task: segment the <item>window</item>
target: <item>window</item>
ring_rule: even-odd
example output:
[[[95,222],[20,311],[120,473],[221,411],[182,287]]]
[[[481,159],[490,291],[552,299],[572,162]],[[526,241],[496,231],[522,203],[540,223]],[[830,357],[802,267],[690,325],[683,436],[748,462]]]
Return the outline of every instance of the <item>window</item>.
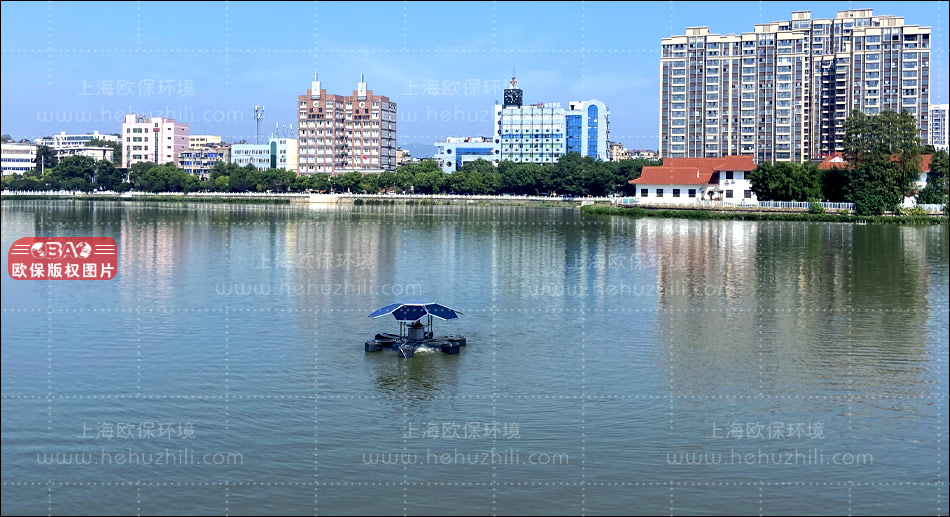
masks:
[[[688,192],[688,197],[693,198],[697,197],[696,196],[696,189],[689,189]]]
[[[733,174],[734,174],[733,171],[726,171],[726,178],[727,180],[731,180],[734,179]]]
[[[751,199],[752,195],[752,191],[750,190],[744,190],[744,198],[747,199]]]
[[[680,189],[672,189],[673,197],[676,198],[680,197]]]
[[[648,192],[649,190],[645,188],[642,188],[640,192],[641,197],[648,197]]]
[[[733,190],[726,190],[726,198],[729,199],[733,198]]]
[[[664,189],[659,188],[657,189],[656,190],[656,197],[661,198],[662,198],[664,193]]]

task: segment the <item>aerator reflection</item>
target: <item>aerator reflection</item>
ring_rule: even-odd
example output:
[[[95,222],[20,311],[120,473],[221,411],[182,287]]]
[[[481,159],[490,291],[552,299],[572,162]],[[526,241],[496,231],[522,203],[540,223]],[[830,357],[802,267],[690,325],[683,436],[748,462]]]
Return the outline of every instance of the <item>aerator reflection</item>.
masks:
[[[399,334],[383,333],[376,334],[374,339],[365,341],[365,352],[378,352],[385,348],[395,350],[399,358],[410,358],[419,347],[440,348],[443,353],[453,355],[459,353],[459,346],[466,346],[466,338],[460,335],[440,336],[433,336],[432,328],[433,316],[443,320],[457,319],[462,313],[446,306],[436,303],[421,301],[407,301],[381,307],[369,315],[370,318],[376,318],[390,314],[399,322]]]

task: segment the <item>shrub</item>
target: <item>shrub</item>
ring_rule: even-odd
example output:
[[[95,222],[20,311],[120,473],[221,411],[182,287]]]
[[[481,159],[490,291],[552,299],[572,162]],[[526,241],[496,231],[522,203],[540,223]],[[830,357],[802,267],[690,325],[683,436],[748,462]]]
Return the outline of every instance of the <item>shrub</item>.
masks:
[[[814,214],[821,214],[825,213],[825,209],[821,205],[820,201],[814,199],[810,201],[809,213]]]

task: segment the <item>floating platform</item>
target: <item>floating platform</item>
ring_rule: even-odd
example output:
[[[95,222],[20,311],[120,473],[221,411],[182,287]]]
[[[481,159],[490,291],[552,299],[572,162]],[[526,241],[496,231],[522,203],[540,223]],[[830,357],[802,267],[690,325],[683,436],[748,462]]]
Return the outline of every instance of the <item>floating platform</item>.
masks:
[[[368,353],[381,351],[385,349],[396,350],[399,358],[410,358],[418,348],[438,348],[445,354],[452,355],[459,354],[460,348],[467,345],[466,337],[460,335],[440,336],[432,336],[432,316],[445,320],[455,319],[462,313],[440,304],[418,301],[410,301],[384,306],[370,314],[370,319],[392,314],[400,325],[399,334],[377,333],[373,339],[365,341],[364,350]],[[425,317],[426,323],[421,322]]]
[[[375,338],[365,342],[365,352],[377,352],[387,349],[396,351],[398,356],[402,358],[410,358],[418,348],[424,347],[434,349],[440,349],[442,353],[449,355],[459,354],[461,347],[466,346],[467,342],[465,337],[459,335],[430,337],[419,340],[415,340],[393,334],[377,334]]]

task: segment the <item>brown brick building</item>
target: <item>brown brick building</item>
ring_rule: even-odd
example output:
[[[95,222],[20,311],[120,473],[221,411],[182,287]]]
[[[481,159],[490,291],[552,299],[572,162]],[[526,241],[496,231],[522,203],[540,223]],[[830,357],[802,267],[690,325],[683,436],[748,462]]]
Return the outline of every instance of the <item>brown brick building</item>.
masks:
[[[396,104],[390,101],[388,97],[373,94],[372,90],[367,90],[362,76],[357,88],[349,95],[332,95],[322,88],[316,74],[311,89],[298,97],[298,174],[326,173],[340,174],[352,171],[377,172],[396,169]]]

